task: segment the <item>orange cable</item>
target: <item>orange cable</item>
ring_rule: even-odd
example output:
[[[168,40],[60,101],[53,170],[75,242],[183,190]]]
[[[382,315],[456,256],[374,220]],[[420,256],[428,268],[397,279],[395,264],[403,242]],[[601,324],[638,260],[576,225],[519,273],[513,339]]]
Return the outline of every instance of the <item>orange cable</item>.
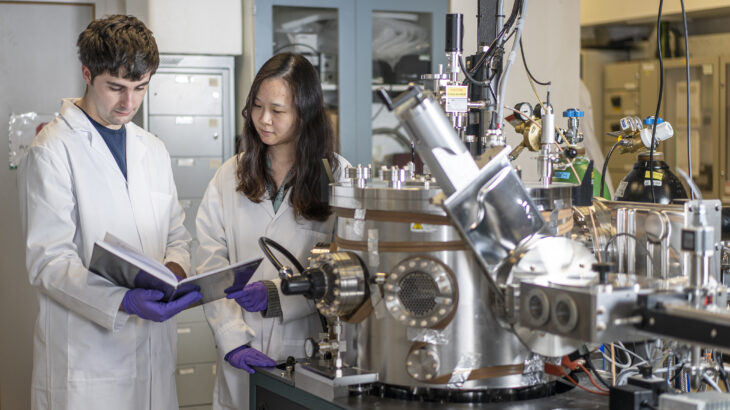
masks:
[[[586,368],[583,364],[578,364],[578,366],[588,377],[590,381],[598,390],[603,392],[607,392],[607,390],[603,387],[597,384],[591,374]]]
[[[566,373],[565,377],[577,387],[589,393],[605,396],[609,396],[609,393],[604,391],[595,391],[587,388],[581,385],[574,380],[571,376]]]
[[[612,382],[612,386],[616,386],[616,373],[615,358],[615,354],[614,343],[612,342],[610,346],[611,354],[611,362]]]

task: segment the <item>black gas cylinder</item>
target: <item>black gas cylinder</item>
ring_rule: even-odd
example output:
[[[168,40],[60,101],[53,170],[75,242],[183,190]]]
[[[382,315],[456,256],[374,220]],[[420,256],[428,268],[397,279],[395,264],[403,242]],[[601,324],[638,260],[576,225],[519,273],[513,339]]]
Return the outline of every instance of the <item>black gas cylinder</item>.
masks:
[[[655,152],[653,160],[654,164],[654,201],[652,201],[650,167],[649,162],[649,152],[645,152],[638,155],[638,160],[634,165],[633,169],[623,179],[616,190],[614,199],[618,201],[647,202],[654,202],[664,204],[668,204],[677,199],[687,199],[687,194],[679,179],[670,169],[666,162],[664,162],[664,155],[660,152]]]

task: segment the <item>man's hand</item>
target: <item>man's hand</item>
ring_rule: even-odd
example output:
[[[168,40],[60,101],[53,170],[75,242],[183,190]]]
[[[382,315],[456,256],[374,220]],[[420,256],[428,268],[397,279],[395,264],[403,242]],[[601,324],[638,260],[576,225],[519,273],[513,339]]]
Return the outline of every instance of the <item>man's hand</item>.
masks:
[[[135,314],[141,318],[158,322],[164,322],[194,303],[202,299],[202,294],[198,291],[192,291],[171,302],[162,302],[163,292],[157,290],[137,288],[127,291],[122,301],[122,306],[124,311],[130,314]]]
[[[184,270],[180,265],[175,262],[169,262],[165,264],[165,266],[178,277],[178,281],[179,281],[186,278],[187,276]]]

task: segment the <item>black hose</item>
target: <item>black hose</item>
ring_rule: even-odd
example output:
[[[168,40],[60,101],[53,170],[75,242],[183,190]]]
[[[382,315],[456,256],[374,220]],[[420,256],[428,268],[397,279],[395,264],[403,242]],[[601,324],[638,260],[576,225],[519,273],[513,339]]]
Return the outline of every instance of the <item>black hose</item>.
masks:
[[[500,32],[491,43],[488,47],[487,52],[483,53],[480,58],[471,70],[469,74],[470,76],[474,76],[481,66],[487,59],[490,56],[494,53],[495,47],[499,41],[504,35],[510,29],[522,7],[522,0],[519,0],[514,2],[512,11],[510,16],[503,26],[502,30]],[[463,70],[466,76],[466,71]]]
[[[663,58],[661,47],[661,19],[663,3],[663,0],[660,0],[659,5],[657,21],[657,45],[660,69],[659,71],[660,77],[659,93],[652,131],[652,136],[651,140],[649,165],[650,169],[650,183],[652,203],[656,203],[654,184],[654,158],[656,129],[660,111],[663,91],[664,83]],[[687,87],[689,90],[689,83],[687,83]]]
[[[529,77],[536,83],[543,86],[547,86],[551,85],[551,81],[543,82],[538,81],[533,75],[529,69],[527,64],[523,45],[522,40],[522,36],[519,41],[521,54],[522,59],[524,67]]]
[[[585,359],[586,367],[594,374],[601,384],[603,384],[605,387],[610,389],[611,387],[599,373],[587,355],[584,359]]]
[[[612,154],[616,148],[616,147],[620,145],[621,141],[617,141],[612,147],[608,153],[604,162],[602,169],[601,179],[600,192],[600,196],[603,197],[604,191],[605,182],[605,178],[609,161]]]
[[[690,105],[690,85],[689,50],[688,35],[687,20],[684,3],[684,0],[680,0],[682,12],[684,30],[685,52],[685,59],[686,81],[687,86],[686,89],[686,94],[687,136],[688,171],[688,175],[691,180],[692,177],[692,169],[691,146],[690,142],[691,138],[691,128]],[[690,185],[690,198],[695,199],[695,192]]]
[[[263,236],[259,238],[259,245],[267,259],[275,266],[277,270],[281,271],[284,267],[273,253],[269,247],[270,246],[274,248],[284,255],[298,270],[300,274],[303,274],[305,270],[301,264],[288,250],[278,243],[271,239]],[[322,314],[318,312],[319,317],[323,332],[327,332],[327,323],[326,319]]]
[[[639,244],[638,238],[634,235],[630,233],[624,232],[620,232],[611,236],[604,247],[604,259],[608,262],[608,250],[611,243],[615,241],[618,237],[627,236],[633,239]],[[653,265],[653,260],[651,257],[651,253],[645,243],[642,249],[646,252],[645,253],[647,260]],[[627,351],[626,355],[630,357],[629,353]]]
[[[263,236],[259,238],[259,245],[267,258],[280,272],[284,267],[273,253],[269,247],[270,246],[274,248],[282,254],[295,266],[301,275],[304,271],[304,268],[298,260],[288,250],[278,243],[269,238]]]
[[[461,69],[464,74],[466,80],[472,84],[476,86],[486,87],[490,86],[490,82],[489,80],[483,81],[478,80],[474,78],[470,75],[468,70],[465,69],[464,61],[462,56],[459,56],[459,64]]]

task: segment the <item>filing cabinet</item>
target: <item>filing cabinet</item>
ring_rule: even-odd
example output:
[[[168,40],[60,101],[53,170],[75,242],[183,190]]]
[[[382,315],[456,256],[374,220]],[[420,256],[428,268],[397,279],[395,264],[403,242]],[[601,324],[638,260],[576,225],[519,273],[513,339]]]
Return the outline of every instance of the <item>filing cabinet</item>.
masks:
[[[150,117],[150,129],[156,130],[158,137],[164,141],[171,156],[177,157],[198,156],[219,157],[223,151],[223,133],[221,116],[169,115],[155,115]]]
[[[630,61],[607,64],[604,70],[604,100],[603,117],[604,131],[602,149],[605,156],[617,140],[605,133],[620,131],[619,120],[624,116],[636,116],[642,118],[655,114],[658,95],[659,72],[658,61]],[[623,178],[631,170],[636,160],[636,154],[619,154],[617,149],[612,155],[607,166],[615,189]]]
[[[234,74],[234,57],[225,56],[161,55],[159,69],[151,79],[144,106],[144,126],[164,142],[171,158],[171,164],[180,202],[185,214],[184,224],[193,237],[193,267],[197,264],[196,251],[198,247],[195,226],[196,214],[207,185],[223,162],[235,153]],[[176,374],[178,398],[181,409],[190,410],[211,409],[216,368],[217,353],[212,333],[203,313],[202,306],[183,311],[177,318],[178,353]]]
[[[216,363],[205,363],[203,364],[179,365],[175,373],[178,398],[178,403],[181,409],[189,409],[189,406],[199,406],[210,405],[212,401],[212,393],[215,381],[216,367]]]
[[[705,198],[720,198],[721,173],[724,169],[721,162],[722,140],[720,136],[720,74],[718,56],[690,58],[689,64],[690,78],[690,145],[693,179]],[[687,106],[686,101],[687,85],[685,63],[684,59],[672,59],[665,62],[664,118],[671,123],[674,130],[674,137],[667,141],[665,151],[667,162],[673,170],[678,168],[688,172],[689,160],[687,141]]]

